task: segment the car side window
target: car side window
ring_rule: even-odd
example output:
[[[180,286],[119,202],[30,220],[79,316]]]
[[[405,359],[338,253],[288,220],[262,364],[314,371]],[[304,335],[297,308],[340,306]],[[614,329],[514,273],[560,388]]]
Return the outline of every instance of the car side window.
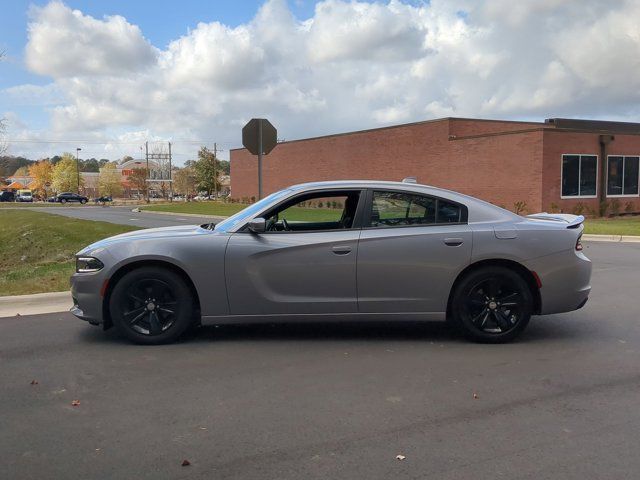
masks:
[[[374,191],[372,201],[369,224],[371,228],[420,225],[458,223],[463,222],[463,208],[459,205],[445,200],[423,195],[402,192],[382,191]]]
[[[272,209],[264,215],[267,232],[303,232],[348,229],[353,227],[357,208],[360,197],[360,191],[323,191],[299,196]]]

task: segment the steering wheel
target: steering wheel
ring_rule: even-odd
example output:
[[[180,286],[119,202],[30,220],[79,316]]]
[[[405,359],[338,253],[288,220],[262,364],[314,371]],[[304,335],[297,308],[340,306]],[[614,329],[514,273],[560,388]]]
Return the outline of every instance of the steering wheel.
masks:
[[[284,218],[282,218],[282,222],[283,230],[286,231],[290,231],[291,229],[286,219]]]

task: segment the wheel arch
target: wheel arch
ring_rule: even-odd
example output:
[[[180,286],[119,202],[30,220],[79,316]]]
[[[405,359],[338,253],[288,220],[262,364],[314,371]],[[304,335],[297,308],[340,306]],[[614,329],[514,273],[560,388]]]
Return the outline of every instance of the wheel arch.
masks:
[[[506,259],[484,259],[471,264],[464,268],[457,276],[451,288],[448,299],[447,306],[447,317],[449,316],[453,294],[459,282],[470,272],[488,266],[499,266],[511,269],[520,275],[528,285],[534,300],[534,314],[539,314],[541,311],[541,296],[537,281],[534,273],[521,264],[515,261]]]
[[[164,268],[178,274],[184,280],[191,292],[196,303],[195,309],[199,317],[200,313],[200,301],[197,289],[189,276],[182,268],[175,264],[165,260],[153,259],[143,259],[134,261],[121,266],[112,274],[108,281],[107,287],[105,291],[102,304],[103,324],[103,329],[107,329],[111,328],[113,324],[110,316],[109,305],[111,293],[118,282],[125,274],[138,268],[151,266],[155,267]]]

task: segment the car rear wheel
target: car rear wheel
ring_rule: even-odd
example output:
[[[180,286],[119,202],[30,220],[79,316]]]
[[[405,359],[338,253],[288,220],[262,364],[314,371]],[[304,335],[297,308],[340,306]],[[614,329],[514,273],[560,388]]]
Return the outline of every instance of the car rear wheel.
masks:
[[[513,340],[525,329],[533,312],[533,297],[528,285],[521,275],[508,268],[496,266],[494,267],[485,267],[469,272],[457,285],[453,294],[451,308],[451,319],[454,325],[466,336],[472,340],[484,343],[503,343]]]
[[[60,199],[60,203],[64,204],[65,202],[66,204],[67,200],[63,198],[64,199]]]
[[[109,304],[111,319],[120,332],[135,343],[152,345],[172,342],[178,339],[194,322],[194,301],[192,293],[184,280],[177,274],[167,269],[156,267],[141,267],[125,274],[114,287]]]
[[[87,204],[87,201],[83,199],[79,201],[81,202],[80,203],[84,205],[86,202]]]

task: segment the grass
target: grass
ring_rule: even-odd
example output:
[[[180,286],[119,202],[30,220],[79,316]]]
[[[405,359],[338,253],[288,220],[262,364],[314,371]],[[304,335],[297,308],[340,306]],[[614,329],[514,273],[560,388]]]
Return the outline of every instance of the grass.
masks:
[[[160,204],[141,207],[141,210],[170,212],[175,213],[185,213],[226,217],[234,214],[248,206],[247,204],[228,203],[209,201],[211,202],[179,202],[168,204]],[[342,209],[318,208],[306,208],[294,207],[286,210],[285,218],[290,221],[314,221],[318,222],[327,221],[335,221],[341,219]]]
[[[74,272],[74,254],[85,246],[102,238],[137,229],[133,227],[108,223],[74,219],[57,215],[25,210],[1,210],[0,215],[0,296],[69,290],[69,276]]]
[[[587,219],[585,222],[585,228],[584,232],[588,234],[619,235],[640,236],[640,216],[628,217],[601,218],[595,219]]]

